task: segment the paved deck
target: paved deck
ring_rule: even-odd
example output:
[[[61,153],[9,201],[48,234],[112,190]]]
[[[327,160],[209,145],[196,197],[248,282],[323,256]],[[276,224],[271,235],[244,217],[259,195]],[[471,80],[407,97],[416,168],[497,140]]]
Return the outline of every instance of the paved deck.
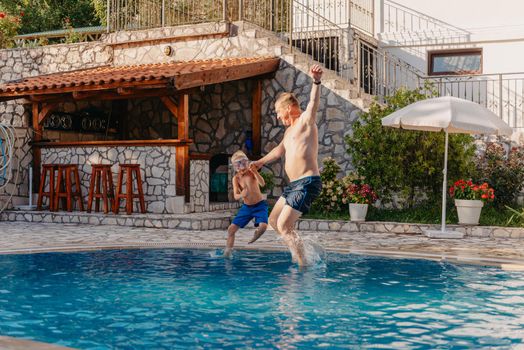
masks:
[[[224,246],[226,234],[224,230],[180,230],[111,226],[96,226],[76,224],[30,223],[16,222],[0,222],[0,254],[25,253],[33,253],[51,251],[70,251],[117,248],[148,248],[163,247],[218,248]],[[524,239],[468,237],[460,240],[441,240],[429,239],[422,235],[385,233],[355,232],[317,232],[305,231],[300,233],[304,238],[313,240],[329,251],[375,255],[411,257],[500,266],[509,269],[524,269]],[[247,244],[252,234],[252,229],[244,229],[237,234],[236,249],[257,249],[280,250],[286,249],[274,231],[269,230],[259,241],[252,245]]]

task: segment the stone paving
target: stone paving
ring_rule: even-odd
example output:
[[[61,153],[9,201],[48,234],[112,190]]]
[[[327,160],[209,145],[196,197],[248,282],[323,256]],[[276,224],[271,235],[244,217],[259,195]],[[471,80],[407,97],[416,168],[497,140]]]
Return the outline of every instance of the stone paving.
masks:
[[[226,234],[224,230],[181,230],[112,226],[96,226],[76,224],[67,224],[8,222],[0,222],[0,254],[100,249],[111,248],[143,248],[166,247],[219,248],[224,247]],[[500,266],[513,269],[524,269],[524,240],[505,238],[469,237],[459,240],[437,240],[414,234],[397,234],[393,233],[305,231],[300,234],[307,240],[313,240],[329,251],[361,254],[410,257]],[[270,230],[252,246],[247,244],[252,235],[252,229],[244,229],[237,234],[236,247],[240,249],[259,249],[282,250],[286,248],[275,232]]]

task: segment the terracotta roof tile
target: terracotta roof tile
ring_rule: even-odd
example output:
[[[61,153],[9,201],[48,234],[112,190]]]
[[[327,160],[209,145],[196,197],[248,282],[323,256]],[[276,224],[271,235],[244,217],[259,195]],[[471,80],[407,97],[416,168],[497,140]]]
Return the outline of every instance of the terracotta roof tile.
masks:
[[[130,85],[150,82],[155,83],[170,83],[171,79],[186,75],[197,72],[204,73],[223,68],[234,68],[248,65],[256,66],[264,62],[275,62],[278,58],[268,57],[253,57],[251,58],[232,58],[189,61],[122,66],[106,66],[88,69],[49,74],[31,77],[0,84],[0,96],[23,96],[42,93],[49,89],[57,90],[62,89],[81,91],[83,87],[94,87],[102,89],[115,87],[110,84],[119,83]],[[250,75],[248,70],[244,75],[250,76],[254,76],[256,72]],[[224,76],[224,81],[229,80]]]

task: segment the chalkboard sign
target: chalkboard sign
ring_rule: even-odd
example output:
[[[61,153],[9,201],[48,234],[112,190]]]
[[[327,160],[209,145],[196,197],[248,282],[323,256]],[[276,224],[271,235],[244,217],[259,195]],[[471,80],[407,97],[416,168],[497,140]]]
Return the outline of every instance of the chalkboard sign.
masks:
[[[83,133],[118,133],[118,121],[114,118],[110,118],[110,115],[100,110],[93,108],[89,108],[74,113],[58,112],[52,112],[46,119],[44,123],[44,128],[48,130],[73,131]]]

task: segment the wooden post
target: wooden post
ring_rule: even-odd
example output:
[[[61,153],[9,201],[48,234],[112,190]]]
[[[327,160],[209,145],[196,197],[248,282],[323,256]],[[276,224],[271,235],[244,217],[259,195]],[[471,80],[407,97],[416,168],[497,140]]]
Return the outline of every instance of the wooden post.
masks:
[[[252,131],[253,151],[253,155],[258,158],[261,154],[261,110],[262,88],[262,82],[260,79],[256,79],[252,94]]]
[[[164,96],[160,97],[161,100],[166,107],[173,115],[177,119],[178,131],[178,139],[184,141],[189,140],[189,117],[188,113],[189,109],[189,94],[180,94],[178,105],[174,102],[172,98],[168,96]],[[185,144],[176,147],[176,191],[177,195],[184,195],[187,203],[190,199],[189,194],[189,145]]]
[[[176,147],[176,191],[177,195],[185,195],[185,201],[190,202],[189,193],[189,145],[182,145]]]
[[[189,155],[189,145],[185,145],[176,148],[176,162],[177,166],[176,173],[176,180],[177,194],[180,193],[185,195],[186,202],[190,202],[189,179],[190,162]],[[178,139],[184,141],[189,140],[189,94],[183,94],[179,96],[177,116],[178,122]]]
[[[32,146],[33,156],[33,172],[34,174],[33,191],[35,191],[39,188],[40,178],[41,156],[41,149],[38,147]],[[34,133],[33,136],[33,142],[37,142],[41,141],[42,137],[42,127],[39,121],[39,103],[36,102],[32,104],[32,121]]]

